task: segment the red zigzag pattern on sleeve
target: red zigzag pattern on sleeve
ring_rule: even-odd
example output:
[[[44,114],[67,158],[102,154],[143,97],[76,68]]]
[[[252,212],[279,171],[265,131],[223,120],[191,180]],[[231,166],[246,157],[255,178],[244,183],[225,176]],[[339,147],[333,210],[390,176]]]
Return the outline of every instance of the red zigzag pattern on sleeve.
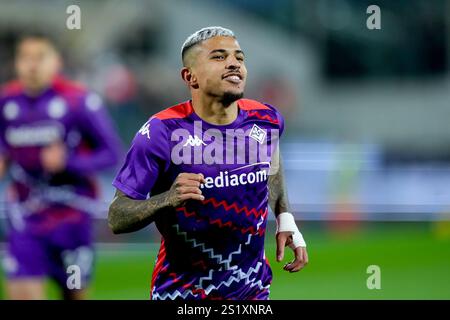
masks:
[[[270,122],[275,124],[279,124],[279,123],[278,119],[274,119],[268,115],[262,115],[257,111],[248,111],[248,116],[250,117],[254,116],[262,120],[268,120]]]

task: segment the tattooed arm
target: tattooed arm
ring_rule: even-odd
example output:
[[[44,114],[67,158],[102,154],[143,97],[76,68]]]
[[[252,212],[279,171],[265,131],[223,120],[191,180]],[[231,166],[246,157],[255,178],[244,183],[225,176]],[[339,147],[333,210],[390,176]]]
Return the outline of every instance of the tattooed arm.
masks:
[[[276,216],[283,212],[290,212],[290,208],[288,199],[281,157],[279,154],[275,154],[274,160],[272,164],[272,168],[275,173],[269,176],[268,182],[269,192],[269,205],[272,210]]]
[[[287,195],[281,157],[277,153],[273,159],[271,169],[273,174],[269,176],[269,204],[276,217],[285,212],[291,212]],[[295,248],[291,248],[294,252],[295,260],[284,265],[283,270],[290,272],[296,272],[300,270],[308,264],[308,256],[306,248],[307,247],[299,246]],[[293,244],[293,232],[277,232],[276,237],[277,250],[276,251],[276,258],[278,262],[282,261],[284,258],[284,248]]]
[[[170,200],[169,191],[156,195],[146,200],[135,200],[128,197],[117,188],[115,196],[109,208],[108,222],[109,226],[115,235],[116,234],[136,231],[143,228],[154,221],[156,213],[170,206]]]
[[[180,173],[169,190],[160,194],[153,196],[146,200],[139,200],[131,199],[118,189],[109,208],[108,221],[109,226],[115,234],[131,232],[139,230],[152,223],[155,219],[157,214],[162,211],[169,208],[174,208],[184,204],[188,199],[197,200],[204,200],[204,197],[201,195],[200,184],[205,182],[202,174],[184,173]]]

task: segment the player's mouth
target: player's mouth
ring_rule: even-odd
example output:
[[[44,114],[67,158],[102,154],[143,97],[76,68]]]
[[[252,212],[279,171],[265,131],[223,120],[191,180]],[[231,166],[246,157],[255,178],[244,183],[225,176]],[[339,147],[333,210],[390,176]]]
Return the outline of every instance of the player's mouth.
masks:
[[[240,84],[242,81],[242,75],[239,73],[234,72],[232,73],[228,73],[223,76],[222,75],[222,79],[232,83],[235,84]]]

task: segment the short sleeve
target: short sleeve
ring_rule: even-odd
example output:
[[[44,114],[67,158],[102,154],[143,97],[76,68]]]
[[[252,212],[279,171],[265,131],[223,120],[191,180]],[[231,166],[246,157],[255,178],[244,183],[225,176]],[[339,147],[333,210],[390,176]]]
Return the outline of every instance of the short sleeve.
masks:
[[[278,122],[279,128],[279,136],[281,137],[284,131],[284,128],[285,124],[283,115],[273,106],[269,104],[264,104],[267,106],[272,110],[275,115]]]
[[[123,148],[121,140],[106,108],[103,104],[102,99],[96,93],[90,93],[81,97],[77,100],[76,117],[82,140],[87,141],[94,146],[90,153],[82,153],[78,152],[77,148],[73,148],[69,155],[66,169],[74,173],[82,173],[87,174],[112,167],[116,167],[123,153]]]
[[[154,118],[150,118],[140,129],[133,139],[131,146],[126,156],[125,162],[114,179],[113,184],[115,187],[131,198],[139,200],[145,200],[161,173],[167,170],[170,163],[169,141],[166,127],[160,119]]]

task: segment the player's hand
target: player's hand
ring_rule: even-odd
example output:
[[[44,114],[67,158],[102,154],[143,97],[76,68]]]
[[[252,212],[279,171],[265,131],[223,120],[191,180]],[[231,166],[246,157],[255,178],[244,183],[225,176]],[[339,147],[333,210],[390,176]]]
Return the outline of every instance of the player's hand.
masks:
[[[284,265],[283,270],[290,272],[297,272],[304,268],[308,263],[308,256],[307,252],[306,247],[298,247],[294,250],[295,260]],[[277,251],[276,250],[277,256],[277,261],[279,262],[283,260],[284,256],[284,251],[285,247],[290,245],[292,242],[292,232],[281,232],[276,235]]]
[[[169,191],[169,203],[174,207],[178,207],[184,205],[187,200],[197,200],[201,201],[205,199],[200,188],[200,184],[205,183],[205,180],[203,174],[185,173],[180,173],[172,185]]]
[[[57,141],[47,146],[43,147],[40,154],[40,158],[42,167],[46,172],[54,174],[62,171],[65,169],[67,160],[67,153],[65,145],[61,141]]]

